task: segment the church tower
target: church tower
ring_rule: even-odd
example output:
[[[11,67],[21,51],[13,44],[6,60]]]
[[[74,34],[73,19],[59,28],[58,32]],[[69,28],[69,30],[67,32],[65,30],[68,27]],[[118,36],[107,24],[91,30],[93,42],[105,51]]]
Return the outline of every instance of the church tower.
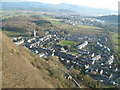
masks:
[[[34,29],[34,37],[36,37],[37,33],[36,29],[35,31]]]

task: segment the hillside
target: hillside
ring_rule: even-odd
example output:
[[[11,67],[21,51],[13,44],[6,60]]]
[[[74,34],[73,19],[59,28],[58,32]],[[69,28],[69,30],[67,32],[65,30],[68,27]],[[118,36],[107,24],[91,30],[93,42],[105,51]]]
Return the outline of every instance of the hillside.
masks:
[[[118,15],[106,15],[108,16],[103,16],[97,17],[97,19],[102,20],[106,22],[114,24],[118,24]]]
[[[2,48],[2,80],[3,78],[2,87],[5,88],[59,88],[75,86],[71,80],[65,79],[64,73],[61,70],[67,71],[64,67],[59,61],[56,57],[48,57],[50,58],[46,61],[45,59],[40,58],[36,56],[28,50],[26,48],[14,45],[8,37],[6,37],[3,33]]]
[[[6,19],[2,20],[2,30],[11,31],[11,32],[15,32],[27,35],[31,35],[31,32],[32,34],[34,30],[37,30],[38,32],[38,34],[40,34],[44,35],[45,33],[44,34],[43,30],[52,29],[53,27],[51,23],[51,22],[48,21],[39,16],[35,15],[26,16],[22,15],[20,16],[16,16]]]

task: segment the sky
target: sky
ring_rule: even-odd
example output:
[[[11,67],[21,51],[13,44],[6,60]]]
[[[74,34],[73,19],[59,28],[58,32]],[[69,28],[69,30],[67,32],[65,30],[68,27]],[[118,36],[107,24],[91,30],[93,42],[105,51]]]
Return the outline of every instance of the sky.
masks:
[[[1,0],[4,1],[34,1],[46,3],[53,4],[65,3],[70,4],[74,4],[78,5],[91,7],[98,8],[105,8],[111,10],[118,10],[118,4],[119,0]]]

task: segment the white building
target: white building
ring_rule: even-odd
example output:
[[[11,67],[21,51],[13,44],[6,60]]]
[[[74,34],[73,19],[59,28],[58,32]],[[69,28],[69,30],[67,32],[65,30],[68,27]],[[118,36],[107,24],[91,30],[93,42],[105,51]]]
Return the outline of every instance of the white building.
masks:
[[[103,70],[101,70],[100,72],[101,76],[103,74]]]
[[[95,60],[94,61],[93,59],[92,64],[95,64]]]
[[[53,50],[52,55],[53,56],[55,56],[55,50]]]
[[[112,73],[109,77],[109,79],[112,79],[113,78],[113,74]]]
[[[91,56],[92,57],[96,56],[95,55],[94,52]]]
[[[99,61],[97,60],[101,59],[101,55],[98,55],[95,57],[91,59],[94,60]]]
[[[47,55],[47,53],[41,53],[40,52],[39,57],[46,57]]]
[[[27,42],[29,42],[29,43],[33,41],[34,40],[36,39],[34,38],[30,38],[32,39],[28,39]]]
[[[20,45],[24,43],[24,42],[23,38],[22,40],[15,42],[16,45]]]
[[[85,41],[85,42],[78,46],[76,47],[79,49],[81,49],[88,45],[88,41]]]
[[[88,67],[89,69],[89,64],[87,65],[85,65],[86,70]]]
[[[109,59],[107,63],[110,64],[112,64],[114,61],[114,56],[112,55]]]
[[[36,37],[37,33],[38,32],[34,30],[34,37]]]
[[[38,54],[39,53],[38,50],[35,50],[35,54]]]

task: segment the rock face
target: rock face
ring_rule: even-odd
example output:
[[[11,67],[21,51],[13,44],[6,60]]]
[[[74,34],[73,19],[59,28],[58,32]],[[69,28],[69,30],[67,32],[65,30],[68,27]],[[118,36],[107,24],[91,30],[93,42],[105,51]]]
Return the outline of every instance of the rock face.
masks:
[[[2,41],[2,56],[0,52],[0,54],[2,57],[2,87],[5,88],[45,88],[62,87],[69,87],[69,82],[70,81],[65,80],[64,77],[60,71],[58,74],[58,76],[61,77],[61,81],[56,79],[52,76],[51,78],[49,72],[49,67],[47,71],[46,69],[48,67],[45,65],[49,62],[45,63],[47,62],[43,59],[42,58],[40,62],[41,63],[39,63],[41,67],[41,69],[39,69],[36,67],[32,65],[30,61],[33,61],[33,63],[36,59],[36,57],[37,56],[32,55],[30,51],[23,47],[17,46],[7,37],[3,34]],[[51,69],[53,65],[55,69],[60,69],[59,66],[60,65],[62,65],[59,61],[59,65],[57,63],[54,65],[54,62],[51,61],[52,63]],[[65,86],[65,85],[66,84],[62,83],[60,82],[65,82],[68,86]],[[58,67],[58,68],[55,66],[56,64]],[[37,59],[38,60],[41,58],[39,58]],[[56,71],[55,75],[57,73]]]

